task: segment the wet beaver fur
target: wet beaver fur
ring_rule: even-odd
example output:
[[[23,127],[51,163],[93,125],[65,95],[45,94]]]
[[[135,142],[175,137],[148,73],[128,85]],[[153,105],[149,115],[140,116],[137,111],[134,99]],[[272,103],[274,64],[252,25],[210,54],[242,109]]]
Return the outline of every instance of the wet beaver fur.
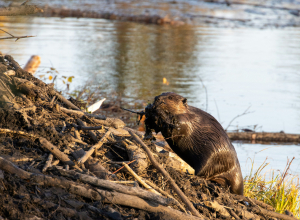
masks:
[[[236,194],[243,195],[243,179],[239,163],[236,152],[225,131],[215,118],[206,112],[187,104],[187,99],[175,93],[169,92],[156,96],[153,104],[149,104],[145,110],[146,117],[145,121],[146,129],[146,135],[152,134],[153,129],[156,133],[160,131],[174,152],[191,166],[195,169],[195,174],[209,180],[214,181],[226,187],[230,187],[230,191]]]

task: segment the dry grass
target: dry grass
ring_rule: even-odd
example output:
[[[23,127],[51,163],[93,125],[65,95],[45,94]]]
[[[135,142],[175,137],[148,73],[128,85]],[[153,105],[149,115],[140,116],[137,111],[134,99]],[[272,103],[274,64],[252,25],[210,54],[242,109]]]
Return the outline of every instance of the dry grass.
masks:
[[[299,180],[299,176],[292,175],[288,173],[290,165],[294,158],[292,160],[287,162],[287,165],[283,173],[273,170],[263,173],[264,169],[270,164],[265,162],[254,172],[254,161],[251,161],[252,163],[250,174],[244,178],[244,185],[245,187],[244,192],[245,196],[259,200],[264,202],[274,207],[276,212],[283,213],[287,210],[293,213],[296,218],[300,218],[300,197],[299,193],[300,189]]]

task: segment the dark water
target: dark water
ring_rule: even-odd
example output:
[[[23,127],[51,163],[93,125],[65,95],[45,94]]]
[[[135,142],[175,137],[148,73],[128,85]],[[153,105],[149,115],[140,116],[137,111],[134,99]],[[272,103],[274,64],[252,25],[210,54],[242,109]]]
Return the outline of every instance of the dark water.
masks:
[[[17,18],[0,17],[0,27],[16,35],[34,35],[38,37],[16,41],[0,41],[1,52],[13,55],[20,64],[24,65],[32,54],[41,56],[42,63],[37,76],[55,74],[46,72],[53,66],[58,72],[57,88],[66,89],[63,76],[75,76],[70,86],[70,92],[80,89],[87,86],[91,89],[113,90],[132,100],[140,99],[146,102],[152,101],[153,97],[163,92],[172,91],[188,98],[189,104],[206,110],[218,119],[225,128],[234,117],[242,113],[248,108],[251,113],[234,120],[230,129],[249,127],[258,131],[277,132],[282,130],[288,133],[300,133],[300,29],[228,29],[193,26],[182,26],[178,27],[147,25],[125,22],[116,22],[99,19]],[[255,159],[255,164],[261,165],[265,158],[269,158],[270,168],[283,170],[288,158],[297,157],[292,166],[292,171],[296,174],[300,164],[300,147],[295,145],[286,146],[268,145],[235,144],[244,173],[248,172],[247,158]],[[163,78],[167,79],[169,85],[163,83]]]

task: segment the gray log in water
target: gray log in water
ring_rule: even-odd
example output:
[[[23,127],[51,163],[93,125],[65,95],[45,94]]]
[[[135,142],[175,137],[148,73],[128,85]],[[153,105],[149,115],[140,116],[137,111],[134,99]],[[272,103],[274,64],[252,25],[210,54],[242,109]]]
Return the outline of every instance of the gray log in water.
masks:
[[[275,133],[268,132],[227,132],[228,137],[232,140],[237,140],[254,141],[273,142],[292,142],[299,143],[300,141],[300,135],[298,134]]]

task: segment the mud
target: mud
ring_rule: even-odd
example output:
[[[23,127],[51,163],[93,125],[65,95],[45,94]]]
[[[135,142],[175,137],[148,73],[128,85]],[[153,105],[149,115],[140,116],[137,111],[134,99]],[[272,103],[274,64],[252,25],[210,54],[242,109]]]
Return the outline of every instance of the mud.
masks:
[[[30,2],[44,8],[43,16],[73,17],[102,18],[114,20],[129,21],[156,24],[187,25],[207,25],[221,27],[228,27],[232,28],[239,27],[272,28],[293,27],[300,26],[300,5],[298,1],[280,0],[257,1],[225,0],[227,1],[217,0],[195,1],[154,1],[156,0],[146,1],[121,0],[113,1],[100,1],[90,0],[73,2],[69,0],[59,1],[32,1]]]
[[[70,109],[69,103],[58,99],[59,93],[54,93],[53,86],[44,83],[20,68],[12,57],[0,55],[0,61],[6,68],[0,74],[0,80],[6,84],[8,89],[1,87],[0,102],[0,157],[12,162],[20,169],[35,174],[42,174],[52,177],[66,179],[60,176],[58,170],[64,168],[92,176],[98,176],[97,169],[87,168],[89,164],[81,165],[81,172],[75,167],[68,167],[60,159],[56,165],[53,163],[59,159],[54,155],[52,166],[43,173],[43,169],[50,152],[43,147],[38,137],[44,137],[60,151],[66,154],[70,160],[77,164],[76,153],[81,150],[88,151],[95,143],[88,130],[77,129],[81,140],[76,139],[75,130],[79,118],[89,126],[101,126],[101,121],[87,115],[81,116],[71,113],[64,112],[62,108]],[[161,212],[151,212],[114,203],[108,204],[101,200],[90,199],[71,192],[67,187],[46,185],[42,182],[36,182],[9,171],[1,165],[0,170],[0,218],[9,219],[163,219]],[[178,171],[167,165],[164,152],[156,152],[154,144],[149,141],[145,142],[156,156],[157,160],[162,164],[184,193],[197,209],[204,219],[274,219],[274,212],[270,206],[261,204],[255,200],[250,200],[242,196],[238,197],[229,193],[230,191],[202,178]],[[127,139],[133,141],[131,137],[113,133],[103,145],[92,155],[92,159],[100,164],[107,173],[105,179],[123,181],[135,181],[134,177],[123,169],[111,175],[122,166],[114,162],[129,161],[128,155],[123,141]],[[161,189],[173,196],[184,206],[181,200],[171,187],[165,177],[151,166],[140,175],[143,179],[152,181]],[[94,131],[97,141],[101,139],[109,127],[103,125],[102,129]],[[217,208],[209,206],[213,202],[219,204],[226,211],[222,212]],[[86,105],[70,99],[78,108]],[[263,214],[258,210],[268,210],[273,214],[267,215]],[[5,92],[13,93],[12,98],[4,97]],[[66,178],[76,183],[81,183],[80,179]],[[8,75],[6,70],[13,70],[16,75]],[[136,183],[126,185],[134,187],[141,187]],[[84,183],[91,190],[97,187]],[[180,210],[175,204],[172,209]],[[28,80],[20,83],[20,79]],[[8,129],[16,133],[13,133],[3,129]],[[117,117],[119,111],[115,111]]]

